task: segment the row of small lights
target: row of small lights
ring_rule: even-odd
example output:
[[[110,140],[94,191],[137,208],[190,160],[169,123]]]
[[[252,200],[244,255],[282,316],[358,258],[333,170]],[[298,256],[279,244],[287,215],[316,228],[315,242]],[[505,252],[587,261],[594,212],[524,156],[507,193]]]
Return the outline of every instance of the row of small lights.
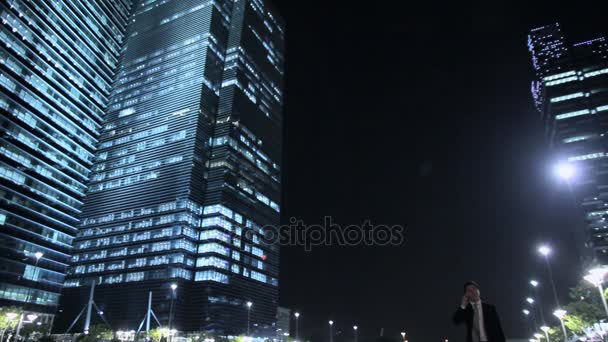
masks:
[[[538,248],[538,252],[543,256],[546,262],[557,308],[552,314],[559,319],[564,337],[567,341],[568,338],[567,333],[563,318],[567,313],[567,311],[562,309],[559,303],[548,257],[552,252],[551,248],[546,245],[543,245]],[[608,318],[608,306],[603,291],[602,283],[608,273],[608,268],[604,267],[590,270],[588,275],[584,276],[584,280],[585,280],[597,287],[600,294],[606,315]],[[542,316],[542,308],[538,305],[537,305],[543,324],[540,328],[548,342],[550,341],[548,334],[550,330],[549,326],[544,325],[544,319]],[[539,333],[534,333],[533,338],[529,339],[530,342],[537,342],[542,339],[543,335]],[[540,283],[535,280],[531,280],[529,283],[536,289]],[[530,305],[534,305],[535,301],[532,297],[527,297],[526,300]],[[523,312],[526,316],[530,315],[530,311],[524,308]],[[578,338],[581,341],[587,341],[586,335]],[[573,172],[568,171],[568,178],[573,175]]]
[[[332,328],[334,323],[336,323],[332,320],[330,320],[328,321],[330,328],[330,336],[334,337],[333,336]],[[358,330],[358,326],[356,325],[353,326],[353,330],[355,337],[355,342],[356,340]],[[405,342],[409,342],[408,341],[406,338],[406,332],[401,332],[400,334]],[[296,320],[299,316],[299,314],[297,311],[295,314]],[[448,342],[447,338],[444,342]]]
[[[130,334],[134,334],[136,331],[117,331],[118,338],[121,340],[126,340]],[[300,340],[299,339],[298,323],[300,315],[300,312],[295,312],[294,316],[296,320],[296,341]],[[178,332],[174,329],[168,329],[164,328],[166,329],[162,329],[162,333],[169,336],[174,335]],[[25,315],[29,321],[26,323],[31,323],[37,319],[39,315],[33,314]],[[6,314],[7,319],[8,317],[9,322],[16,318],[19,315],[16,313],[10,312]],[[36,264],[42,258],[44,254],[38,251],[34,254],[36,258]],[[174,282],[170,287],[174,295],[178,287]],[[253,304],[250,300],[246,304],[249,313]],[[400,334],[405,342],[409,342],[406,338],[406,332],[401,332]],[[330,334],[332,334],[331,328],[333,327],[334,321],[329,319]],[[354,325],[353,330],[356,338],[358,329],[358,325]],[[248,320],[248,326],[247,328],[249,336],[249,317]],[[100,311],[99,314],[103,316],[103,311]],[[41,321],[36,324],[41,325]],[[448,342],[448,339],[445,339],[445,342]]]
[[[548,269],[551,283],[557,307],[553,314],[555,316],[559,319],[565,339],[567,340],[567,332],[564,324],[563,317],[567,314],[566,310],[561,309],[557,297],[555,285],[552,277],[551,268],[548,257],[552,250],[548,246],[544,245],[538,248],[538,252],[544,256]],[[603,304],[606,315],[608,318],[608,306],[603,292],[602,283],[608,273],[608,268],[596,268],[590,270],[588,275],[584,277],[585,280],[597,287]],[[556,175],[563,180],[569,183],[572,178],[576,175],[576,167],[571,163],[565,162],[557,165],[554,169]],[[544,325],[539,328],[545,333],[546,340],[549,342],[549,337],[548,333],[550,329],[548,326]],[[528,341],[532,342],[540,341],[543,334],[535,333],[533,338]],[[535,280],[531,280],[530,283],[535,288],[540,284]],[[529,297],[525,300],[532,305],[534,303],[534,299]],[[524,315],[529,315],[531,311],[523,309]],[[579,338],[580,341],[587,341],[586,335]],[[542,308],[538,307],[539,311],[542,317]]]

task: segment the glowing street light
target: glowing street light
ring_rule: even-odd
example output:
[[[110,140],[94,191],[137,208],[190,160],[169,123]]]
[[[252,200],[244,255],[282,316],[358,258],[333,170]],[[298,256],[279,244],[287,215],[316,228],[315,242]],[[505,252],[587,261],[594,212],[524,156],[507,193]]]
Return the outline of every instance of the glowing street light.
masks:
[[[573,178],[576,173],[576,169],[573,164],[563,162],[565,163],[559,163],[559,164],[555,166],[554,171],[557,176],[562,179],[566,181],[568,181],[572,178]]]
[[[522,311],[526,316],[530,314],[530,311],[526,309],[523,309]]]
[[[401,332],[401,335],[404,341],[405,341],[406,332],[405,334],[405,332]]]
[[[546,245],[543,245],[539,246],[538,251],[544,257],[547,267],[549,275],[550,282],[552,286],[553,293],[557,308],[560,308],[559,302],[556,289],[555,283],[553,279],[552,271],[551,266],[549,262],[548,256],[552,251],[550,247]]]
[[[602,284],[608,271],[608,268],[597,268],[590,270],[588,275],[583,278],[592,284],[597,287],[607,316],[608,318],[608,306],[604,294],[604,290]]]
[[[566,311],[562,309],[557,309],[559,310],[555,310],[553,314],[559,319],[561,324],[564,337],[565,340],[568,340],[566,328],[564,323],[563,318],[566,314],[567,313]]]
[[[534,299],[530,297],[527,297],[526,300],[532,307],[531,309],[532,311],[527,310],[527,308],[524,313],[524,314],[528,315],[527,316],[531,314],[533,326],[533,330],[535,331],[538,329],[538,325],[539,325],[537,321],[536,316],[533,311],[534,309],[533,305],[534,301]]]
[[[559,319],[561,320],[567,313],[567,311],[562,309],[557,309],[559,310],[555,310],[553,314]]]
[[[39,270],[38,265],[39,261],[43,256],[45,254],[39,251],[34,252],[35,260],[33,280],[37,281],[38,279],[38,274]],[[15,339],[18,340],[20,339],[20,331],[22,327],[24,317],[24,313],[23,311],[20,315],[19,321],[15,332]],[[30,301],[31,288],[29,287],[28,286],[26,297],[26,303],[29,303]]]
[[[538,288],[540,284],[539,282],[533,279],[531,281],[530,279],[530,284],[534,289],[536,296],[537,303],[536,306],[538,310],[540,316],[541,322],[544,326],[545,322],[542,305],[541,302],[541,296],[540,296]]]
[[[538,249],[538,252],[542,255],[546,257],[551,253],[551,248],[545,245],[541,245]]]
[[[330,338],[330,342],[333,342],[333,326],[334,322],[333,320],[329,320],[329,330]]]
[[[299,339],[299,318],[300,314],[299,312],[295,312],[294,314],[296,322],[296,341],[300,340]]]
[[[358,326],[356,325],[353,326],[354,336],[354,341],[357,342],[358,338]]]
[[[550,342],[549,335],[548,333],[550,329],[548,326],[541,326],[540,328],[544,333],[547,340],[547,342]]]
[[[173,283],[170,285],[171,291],[172,289],[171,296],[170,310],[169,317],[169,331],[173,330],[172,329],[174,305],[175,297],[175,293],[178,286],[177,284]],[[169,342],[173,341],[172,340],[172,334],[169,334]]]
[[[251,308],[253,304],[251,301],[248,301],[246,304],[248,309],[247,322],[247,336],[250,336],[250,316]]]

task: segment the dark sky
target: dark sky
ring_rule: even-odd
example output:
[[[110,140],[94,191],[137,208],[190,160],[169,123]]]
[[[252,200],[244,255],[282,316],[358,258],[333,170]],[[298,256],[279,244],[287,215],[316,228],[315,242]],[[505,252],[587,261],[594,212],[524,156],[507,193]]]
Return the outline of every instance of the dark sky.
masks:
[[[383,326],[387,335],[395,336],[407,330],[411,341],[462,341],[464,329],[450,325],[450,316],[460,302],[463,281],[474,278],[480,283],[484,300],[496,304],[509,337],[529,337],[521,312],[531,276],[547,281],[546,270],[534,251],[539,241],[550,241],[556,250],[553,260],[558,290],[563,298],[582,272],[571,239],[577,224],[573,204],[564,187],[553,179],[548,168],[551,161],[543,135],[539,116],[532,107],[529,89],[532,73],[526,42],[528,29],[559,20],[570,40],[588,39],[608,30],[598,3],[578,7],[579,2],[534,1],[534,5],[507,1],[462,2],[362,1],[275,1],[287,23],[287,61],[283,195],[283,219],[298,218],[316,225],[328,214],[340,225],[360,224],[368,218],[377,223],[406,225],[406,241],[401,247],[318,247],[307,253],[302,247],[284,247],[281,258],[281,305],[301,311],[301,334],[316,342],[327,340],[327,319],[333,319],[342,338],[351,337],[353,323],[359,325],[361,335],[377,335]],[[549,286],[545,287],[544,303],[550,304]]]

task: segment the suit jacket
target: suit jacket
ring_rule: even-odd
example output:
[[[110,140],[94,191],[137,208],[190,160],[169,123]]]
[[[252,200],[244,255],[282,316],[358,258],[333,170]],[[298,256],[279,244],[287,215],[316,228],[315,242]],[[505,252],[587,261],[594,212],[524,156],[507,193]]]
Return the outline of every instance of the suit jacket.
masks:
[[[483,321],[486,334],[489,342],[505,342],[505,338],[495,306],[482,302]],[[472,334],[474,311],[472,305],[468,304],[464,310],[460,306],[453,315],[453,322],[458,325],[464,323],[466,327],[466,342],[472,342]]]

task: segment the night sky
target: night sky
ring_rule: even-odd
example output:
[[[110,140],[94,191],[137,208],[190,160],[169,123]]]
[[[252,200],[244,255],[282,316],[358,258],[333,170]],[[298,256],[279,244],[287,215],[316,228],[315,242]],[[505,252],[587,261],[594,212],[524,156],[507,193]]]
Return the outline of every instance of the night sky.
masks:
[[[577,2],[536,1],[534,5],[506,1],[465,3],[408,2],[301,1],[274,0],[287,24],[287,59],[282,217],[285,223],[293,216],[309,224],[320,224],[326,214],[342,225],[360,224],[367,219],[377,223],[406,225],[406,240],[401,247],[318,247],[307,253],[302,247],[282,247],[280,305],[301,311],[301,335],[319,342],[327,339],[329,318],[335,320],[339,340],[352,337],[352,324],[360,326],[360,336],[379,335],[381,326],[390,337],[407,330],[410,341],[463,341],[464,328],[451,326],[451,315],[460,303],[463,281],[473,278],[480,283],[483,300],[496,304],[508,337],[529,337],[522,313],[525,295],[530,295],[528,280],[533,276],[545,284],[543,302],[552,303],[545,269],[534,249],[540,241],[549,241],[556,251],[552,258],[559,293],[564,299],[582,272],[571,240],[577,225],[572,201],[564,185],[554,180],[549,169],[551,161],[538,113],[533,109],[529,89],[533,74],[526,44],[528,29],[559,20],[569,40],[584,40],[608,31],[601,11],[592,4]]]

